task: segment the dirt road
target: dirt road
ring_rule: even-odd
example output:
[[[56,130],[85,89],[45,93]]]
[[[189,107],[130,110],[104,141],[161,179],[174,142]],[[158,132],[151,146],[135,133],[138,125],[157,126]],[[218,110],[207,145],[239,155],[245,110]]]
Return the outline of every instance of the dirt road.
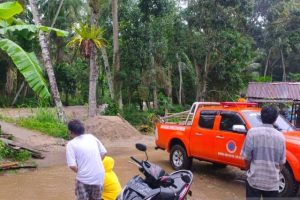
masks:
[[[27,130],[5,122],[0,122],[3,130],[8,133],[14,134],[16,140],[43,150],[46,157],[44,160],[36,160],[39,166],[37,170],[26,172],[13,172],[0,176],[0,200],[68,200],[75,199],[74,192],[74,184],[75,174],[70,171],[65,165],[65,149],[64,145],[65,141],[42,134],[38,132]],[[140,159],[144,159],[144,153],[137,151],[134,147],[135,142],[142,142],[148,145],[148,150],[150,161],[158,164],[168,172],[172,172],[168,160],[169,154],[160,150],[154,150],[154,138],[151,136],[145,136],[133,134],[129,137],[117,137],[121,134],[126,136],[132,132],[132,127],[128,127],[128,124],[119,120],[112,121],[113,118],[107,118],[104,122],[102,118],[100,119],[95,119],[88,124],[91,128],[96,127],[96,131],[100,128],[98,135],[108,150],[109,154],[115,159],[115,170],[123,187],[129,179],[138,173],[136,166],[129,163],[129,157],[134,156]],[[193,195],[190,199],[198,200],[225,199],[243,199],[245,194],[243,181],[241,181],[243,172],[235,168],[229,167],[222,169],[218,169],[209,163],[201,162],[195,160],[193,166],[194,179],[192,187]],[[111,131],[109,127],[113,127],[116,131]]]
[[[7,200],[62,200],[75,199],[74,192],[74,182],[75,174],[70,171],[63,163],[60,163],[56,166],[52,167],[40,168],[36,170],[24,173],[11,173],[0,177],[0,199]],[[200,199],[204,200],[219,199],[243,199],[244,193],[244,188],[243,183],[239,181],[241,175],[241,171],[229,167],[225,169],[217,169],[211,164],[203,162],[195,161],[193,166],[194,180],[192,187],[193,195],[191,199],[197,200]],[[135,166],[128,162],[130,156],[132,155],[140,159],[144,159],[144,154],[132,148],[134,142],[130,142],[133,144],[127,143],[130,147],[108,147],[109,154],[115,158],[115,170],[123,186],[129,179],[138,172]],[[155,151],[152,145],[149,148],[149,156],[151,161],[160,165],[168,172],[172,172],[168,162],[168,153],[161,151]]]

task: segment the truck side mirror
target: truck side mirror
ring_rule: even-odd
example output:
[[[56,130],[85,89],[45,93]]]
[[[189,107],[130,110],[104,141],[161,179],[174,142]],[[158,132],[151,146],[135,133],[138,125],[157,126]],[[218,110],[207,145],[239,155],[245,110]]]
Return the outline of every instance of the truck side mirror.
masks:
[[[236,132],[242,133],[246,133],[247,131],[245,125],[233,125],[232,130]]]

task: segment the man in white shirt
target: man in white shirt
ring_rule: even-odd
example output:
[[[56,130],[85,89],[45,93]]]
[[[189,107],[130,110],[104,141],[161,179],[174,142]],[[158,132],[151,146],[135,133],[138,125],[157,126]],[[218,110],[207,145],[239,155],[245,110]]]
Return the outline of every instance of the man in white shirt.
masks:
[[[83,124],[78,120],[73,120],[68,123],[68,127],[72,140],[68,142],[66,149],[66,153],[67,163],[71,170],[76,173],[76,186],[75,191],[77,200],[100,200],[103,188],[104,176],[105,173],[103,165],[102,160],[105,156],[107,152],[105,148],[102,144],[96,137],[91,134],[85,134]]]

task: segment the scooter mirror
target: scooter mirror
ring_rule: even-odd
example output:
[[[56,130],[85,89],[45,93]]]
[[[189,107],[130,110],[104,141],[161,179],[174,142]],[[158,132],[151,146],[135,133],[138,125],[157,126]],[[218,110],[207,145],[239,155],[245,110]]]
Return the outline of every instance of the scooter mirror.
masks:
[[[147,149],[146,145],[139,143],[137,143],[136,146],[137,149],[141,151],[144,151],[144,153]]]

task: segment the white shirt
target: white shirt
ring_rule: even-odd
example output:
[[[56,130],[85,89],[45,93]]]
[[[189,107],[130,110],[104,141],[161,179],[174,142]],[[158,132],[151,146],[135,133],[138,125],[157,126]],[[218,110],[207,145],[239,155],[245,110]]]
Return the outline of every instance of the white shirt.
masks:
[[[66,149],[66,154],[67,162],[68,166],[76,166],[78,169],[76,178],[78,181],[88,185],[103,185],[104,179],[104,175],[105,173],[101,157],[102,156],[107,153],[106,149],[102,144],[96,137],[91,134],[84,134],[79,136],[78,136],[68,142]]]

